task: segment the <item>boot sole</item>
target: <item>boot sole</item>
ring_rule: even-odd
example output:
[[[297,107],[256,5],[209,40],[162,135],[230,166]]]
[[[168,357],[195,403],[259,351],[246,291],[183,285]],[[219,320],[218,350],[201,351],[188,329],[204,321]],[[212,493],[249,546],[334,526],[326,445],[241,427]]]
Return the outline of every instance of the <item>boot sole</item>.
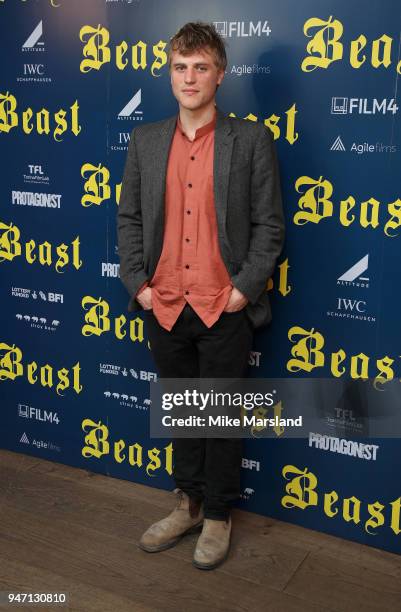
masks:
[[[202,529],[203,521],[198,524],[191,527],[175,538],[163,544],[156,546],[147,546],[139,542],[138,545],[140,549],[144,551],[149,553],[160,552],[167,549],[171,548],[177,544],[182,538],[189,534],[198,532]]]
[[[227,559],[229,552],[228,550],[225,555],[221,559],[217,561],[212,564],[203,564],[198,562],[193,559],[192,564],[197,568],[203,570],[212,570],[223,564],[226,559]]]

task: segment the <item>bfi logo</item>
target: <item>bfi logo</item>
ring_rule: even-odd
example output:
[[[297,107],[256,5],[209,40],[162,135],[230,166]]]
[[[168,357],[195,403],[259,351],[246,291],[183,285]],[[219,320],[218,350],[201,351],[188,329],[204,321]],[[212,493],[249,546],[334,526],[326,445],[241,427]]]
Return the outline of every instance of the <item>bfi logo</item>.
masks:
[[[252,470],[260,471],[260,462],[252,459],[242,458],[242,468]]]
[[[48,301],[50,302],[59,303],[63,303],[63,294],[54,293],[48,292]]]
[[[141,370],[139,375],[139,379],[141,380],[157,382],[158,378],[156,373],[148,371],[143,371]],[[144,404],[146,401],[145,399],[145,401]]]

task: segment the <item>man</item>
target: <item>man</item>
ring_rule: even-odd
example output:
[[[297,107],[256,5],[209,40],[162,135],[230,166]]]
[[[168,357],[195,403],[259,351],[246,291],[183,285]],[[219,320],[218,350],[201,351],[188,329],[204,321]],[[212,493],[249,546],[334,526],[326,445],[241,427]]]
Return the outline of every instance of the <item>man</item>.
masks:
[[[241,378],[245,375],[254,329],[270,322],[271,315],[266,286],[282,247],[284,227],[276,150],[270,132],[261,124],[225,117],[215,104],[215,94],[224,77],[227,62],[224,43],[212,25],[188,22],[170,41],[169,60],[172,90],[179,107],[179,116],[133,129],[124,174],[117,221],[121,278],[130,295],[128,311],[145,310],[151,350],[162,378]],[[139,544],[144,551],[155,552],[171,547],[185,534],[203,525],[192,562],[200,569],[213,569],[228,556],[231,528],[230,507],[240,494],[241,439],[173,439],[175,492],[178,496],[176,508],[165,518],[151,526],[143,535]]]

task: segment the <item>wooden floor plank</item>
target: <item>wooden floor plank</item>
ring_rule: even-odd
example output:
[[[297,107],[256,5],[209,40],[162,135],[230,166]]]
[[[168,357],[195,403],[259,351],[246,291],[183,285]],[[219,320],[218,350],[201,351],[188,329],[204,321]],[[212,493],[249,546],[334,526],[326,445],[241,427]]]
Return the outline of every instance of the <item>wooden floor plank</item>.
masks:
[[[208,608],[214,611],[329,612],[393,610],[401,611],[401,557],[386,552],[302,528],[292,524],[237,510],[233,512],[233,532],[231,552],[226,563],[213,572],[201,572],[192,566],[192,556],[197,536],[189,536],[172,549],[156,554],[147,554],[137,547],[138,538],[148,525],[166,515],[174,506],[175,498],[172,493],[8,451],[0,451],[0,582],[3,590],[13,586],[32,590],[69,587],[74,599],[71,609],[89,612],[100,610],[168,611],[180,609],[190,612]]]
[[[215,611],[262,609],[270,610],[265,604],[269,602],[270,609],[289,611],[306,609],[319,610],[316,606],[307,605],[297,597],[254,584],[244,579],[228,579],[227,575],[217,570],[213,572],[201,572],[192,567],[189,559],[167,557],[164,553],[149,555],[137,549],[129,535],[124,538],[99,533],[86,525],[78,526],[56,517],[51,521],[36,515],[34,521],[30,510],[23,511],[3,505],[0,532],[1,561],[5,569],[10,559],[25,559],[25,563],[47,571],[57,568],[57,573],[63,576],[67,585],[76,579],[92,588],[98,586],[145,606],[149,605],[167,611],[181,609],[198,611],[211,607]],[[36,584],[31,586],[36,589]]]
[[[320,552],[310,553],[295,573],[285,588],[285,592],[290,593],[302,598],[306,602],[311,600],[322,605],[330,605],[345,612],[354,612],[358,610],[365,612],[379,612],[388,611],[401,612],[401,582],[398,577],[368,568],[361,563],[355,563],[344,557],[330,555],[321,550]]]
[[[154,608],[146,606],[120,596],[116,593],[112,593],[98,586],[97,587],[82,583],[78,579],[67,583],[65,578],[54,571],[43,570],[36,565],[31,565],[8,557],[6,565],[3,561],[0,565],[0,591],[10,590],[11,584],[13,592],[32,592],[33,584],[36,593],[68,593],[68,605],[56,605],[41,609],[51,611],[68,611],[84,610],[88,612],[97,612],[101,610],[109,610],[145,612],[153,612]],[[23,606],[22,610],[26,611],[30,610],[38,612],[39,608],[34,606]]]
[[[172,508],[175,500],[172,495],[165,495],[166,507],[164,511],[154,507],[146,498],[134,501],[116,497],[108,491],[91,490],[88,504],[88,490],[82,482],[60,480],[54,479],[50,482],[48,476],[36,474],[34,484],[30,472],[20,471],[15,487],[9,487],[3,501],[10,507],[20,507],[24,503],[29,505],[31,513],[52,519],[56,508],[58,518],[79,524],[89,524],[100,533],[107,532],[123,538],[129,532],[134,542],[138,541],[142,533],[150,523],[160,519]],[[306,551],[283,539],[278,541],[260,528],[241,525],[241,513],[234,513],[233,524],[232,553],[223,570],[258,584],[267,582],[264,576],[268,576],[268,584],[272,588],[280,591],[305,557]],[[181,550],[172,549],[167,553],[173,557],[185,555],[191,560],[196,536],[183,540]],[[0,467],[0,482],[2,482],[2,471]]]

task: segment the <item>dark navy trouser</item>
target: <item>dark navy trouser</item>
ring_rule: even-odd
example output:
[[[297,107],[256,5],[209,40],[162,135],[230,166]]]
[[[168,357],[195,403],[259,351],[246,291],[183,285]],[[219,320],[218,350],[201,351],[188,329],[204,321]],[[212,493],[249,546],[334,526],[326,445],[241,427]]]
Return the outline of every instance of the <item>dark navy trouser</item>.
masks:
[[[245,376],[253,337],[253,328],[244,310],[233,313],[222,313],[218,321],[210,328],[205,325],[188,303],[170,332],[164,329],[158,322],[152,311],[146,311],[147,323],[151,350],[161,378],[241,378]],[[174,458],[173,476],[177,487],[181,489],[191,497],[204,500],[205,518],[221,520],[228,520],[231,504],[240,496],[240,474],[242,454],[242,439],[220,438],[174,438],[173,442]]]

